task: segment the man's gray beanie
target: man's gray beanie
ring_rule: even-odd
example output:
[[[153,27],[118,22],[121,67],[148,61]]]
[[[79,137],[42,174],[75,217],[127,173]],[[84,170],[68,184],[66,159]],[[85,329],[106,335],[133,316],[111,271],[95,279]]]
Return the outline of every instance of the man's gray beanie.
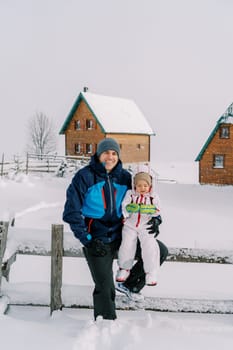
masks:
[[[119,158],[120,154],[120,147],[116,140],[115,140],[112,138],[106,138],[102,140],[101,140],[98,145],[97,148],[97,152],[96,152],[98,157],[104,152],[109,150],[113,150],[113,151],[117,152]]]

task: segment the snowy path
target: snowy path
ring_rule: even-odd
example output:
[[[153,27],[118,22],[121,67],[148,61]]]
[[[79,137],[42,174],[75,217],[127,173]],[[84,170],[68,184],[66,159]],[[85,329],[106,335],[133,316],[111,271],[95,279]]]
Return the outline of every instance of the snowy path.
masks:
[[[10,308],[9,315],[0,317],[1,340],[1,344],[5,345],[4,349],[15,349],[15,337],[17,340],[17,350],[28,350],[32,348],[35,350],[48,349],[65,350],[97,350],[101,349],[108,350],[137,350],[153,348],[167,350],[172,349],[187,350],[204,350],[209,349],[213,350],[226,349],[231,349],[233,342],[233,315],[208,315],[176,313],[168,313],[137,311],[119,311],[117,321],[109,321],[99,320],[95,323],[91,321],[92,315],[92,310],[83,310],[65,309],[61,312],[57,312],[50,318],[48,308],[18,307],[15,306]],[[9,334],[9,327],[14,327],[14,337],[7,337]]]

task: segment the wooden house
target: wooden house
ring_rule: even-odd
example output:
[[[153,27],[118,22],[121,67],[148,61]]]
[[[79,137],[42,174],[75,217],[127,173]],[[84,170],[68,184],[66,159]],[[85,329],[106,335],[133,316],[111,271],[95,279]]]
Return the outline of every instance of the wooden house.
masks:
[[[137,106],[134,101],[127,99],[98,95],[85,91],[80,93],[69,113],[59,133],[65,135],[65,151],[66,155],[76,155],[92,156],[96,151],[98,142],[104,138],[111,137],[117,140],[120,145],[121,151],[121,158],[123,162],[137,162],[150,161],[150,137],[155,134],[145,117]]]
[[[208,184],[229,185],[233,185],[233,102],[228,108],[225,113],[221,116],[217,122],[215,127],[208,138],[197,157],[195,161],[199,161],[199,180],[200,184]]]

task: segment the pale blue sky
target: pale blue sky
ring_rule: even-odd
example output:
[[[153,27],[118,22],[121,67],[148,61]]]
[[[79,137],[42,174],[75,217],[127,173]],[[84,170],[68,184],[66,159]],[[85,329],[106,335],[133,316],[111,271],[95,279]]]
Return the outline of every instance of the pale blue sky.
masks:
[[[54,120],[58,132],[75,100],[83,86],[88,86],[90,92],[106,95],[133,99],[149,121],[156,134],[152,142],[152,155],[154,160],[193,161],[214,127],[217,120],[233,100],[232,78],[233,74],[233,27],[232,23],[233,1],[228,0],[78,0],[0,0],[0,41],[1,45],[0,68],[0,91],[1,95],[0,112],[1,123],[0,134],[0,157],[3,152],[10,154],[22,152],[26,143],[27,120],[37,112],[42,112]]]

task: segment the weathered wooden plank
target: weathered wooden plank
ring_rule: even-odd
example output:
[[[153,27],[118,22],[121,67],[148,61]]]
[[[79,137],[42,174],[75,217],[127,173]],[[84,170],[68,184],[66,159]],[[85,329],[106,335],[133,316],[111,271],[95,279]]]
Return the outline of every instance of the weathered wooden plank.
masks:
[[[9,223],[7,222],[0,221],[0,296],[1,294],[1,287],[2,275],[3,277],[2,271],[3,259],[6,247],[7,237]]]
[[[62,308],[61,287],[62,289],[62,270],[63,248],[63,225],[59,225],[53,224],[52,227],[51,253],[51,290],[50,307],[50,311],[51,315],[54,310],[61,310]]]
[[[166,261],[189,262],[210,263],[233,264],[233,251],[225,250],[203,249],[187,248],[183,248],[169,247],[169,254]],[[21,246],[17,251],[18,254],[32,255],[51,256],[51,251],[42,247],[36,246],[32,248],[27,246],[23,247]],[[81,246],[77,247],[70,247],[63,250],[63,256],[68,257],[84,257],[83,252]]]
[[[177,312],[211,314],[233,314],[233,301],[226,299],[199,299],[185,298],[173,297],[175,298],[167,297],[145,297],[144,302],[136,302],[130,301],[126,296],[120,295],[116,295],[116,310],[146,310],[150,311],[171,312]],[[93,309],[93,304],[91,298],[90,301],[83,302],[71,304],[68,302],[64,306],[65,308],[84,309]],[[48,306],[48,303],[38,303],[23,301],[21,301],[16,303],[12,302],[7,302],[11,305],[32,306]],[[0,302],[1,304],[1,297]],[[1,309],[0,312],[1,315]]]
[[[2,276],[4,276],[5,277],[7,281],[9,281],[9,277],[11,265],[16,261],[17,253],[15,252],[11,257],[4,262],[2,264]]]
[[[0,315],[2,314],[6,314],[10,303],[10,301],[8,297],[9,296],[3,295],[1,296],[0,294]]]
[[[188,248],[169,248],[169,254],[167,260],[167,261],[188,262],[214,263],[229,264],[233,264],[233,251],[227,250],[206,249]]]

